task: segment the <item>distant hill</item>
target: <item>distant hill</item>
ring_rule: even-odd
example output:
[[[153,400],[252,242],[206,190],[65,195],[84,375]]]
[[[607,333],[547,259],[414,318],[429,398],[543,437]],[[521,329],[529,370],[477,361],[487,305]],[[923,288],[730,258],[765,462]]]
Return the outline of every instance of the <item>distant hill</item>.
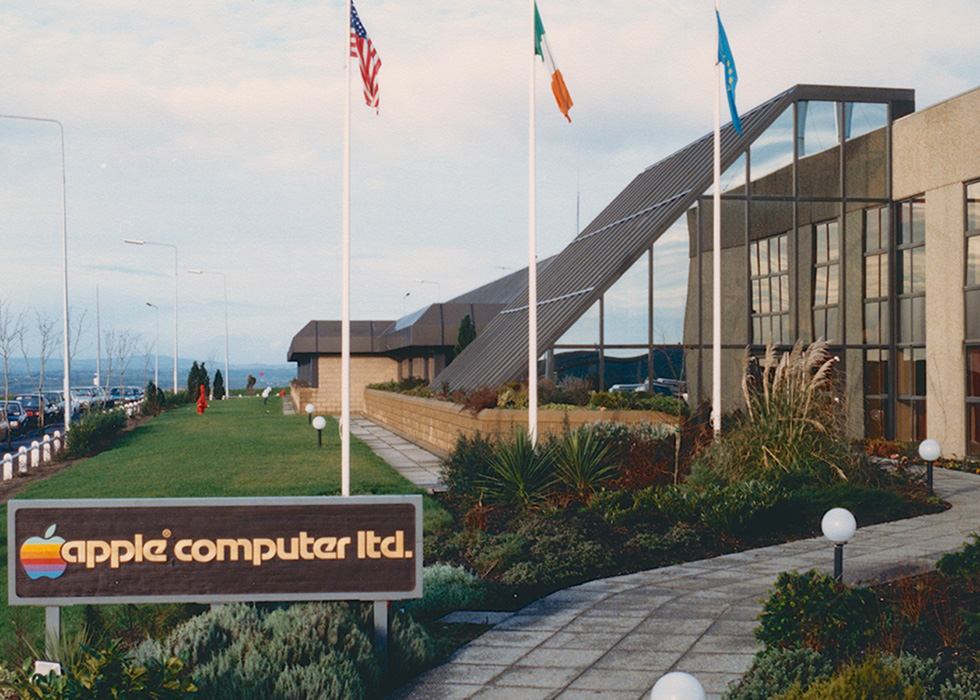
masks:
[[[287,386],[295,376],[295,364],[230,364],[230,366],[231,381],[228,386],[232,389],[242,389],[246,387],[249,374],[256,376],[256,387],[275,386]],[[154,368],[152,360],[147,367],[142,357],[131,360],[121,382],[117,369],[113,370],[112,384],[144,385],[153,380]],[[9,394],[23,394],[35,391],[27,371],[27,363],[21,358],[11,358],[9,363],[10,385]],[[94,384],[97,367],[96,359],[79,358],[73,361],[71,371],[71,385],[76,386],[90,386]],[[45,365],[45,390],[56,390],[61,388],[63,379],[63,364],[61,356],[48,359]],[[159,366],[160,386],[168,390],[172,387],[173,366],[171,358],[161,356]],[[181,359],[178,368],[178,381],[181,386],[186,384],[187,375],[194,361]],[[217,368],[224,374],[223,362],[206,362],[206,367],[212,379]],[[36,379],[40,369],[40,361],[33,357],[30,362],[31,369]],[[102,368],[102,384],[105,385],[107,366],[103,359]],[[0,392],[3,392],[3,367],[0,361]]]

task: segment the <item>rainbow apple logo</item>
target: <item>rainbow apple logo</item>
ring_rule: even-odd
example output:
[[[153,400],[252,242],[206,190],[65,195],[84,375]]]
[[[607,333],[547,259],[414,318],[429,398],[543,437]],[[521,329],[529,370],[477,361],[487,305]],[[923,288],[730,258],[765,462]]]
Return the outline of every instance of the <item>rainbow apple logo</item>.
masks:
[[[54,535],[57,524],[53,524],[46,531],[44,537],[32,537],[27,539],[20,548],[20,556],[21,562],[30,579],[36,579],[44,577],[54,579],[62,575],[67,568],[67,564],[61,556],[60,552],[65,539]]]

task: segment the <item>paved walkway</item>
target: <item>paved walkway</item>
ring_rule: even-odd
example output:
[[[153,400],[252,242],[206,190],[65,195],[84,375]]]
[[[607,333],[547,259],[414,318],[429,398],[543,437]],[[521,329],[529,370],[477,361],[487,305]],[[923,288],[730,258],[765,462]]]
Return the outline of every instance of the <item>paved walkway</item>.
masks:
[[[445,487],[441,480],[441,468],[442,460],[431,453],[394,434],[361,415],[351,415],[351,434],[357,437],[396,470],[414,484],[430,492],[437,491],[444,491]]]
[[[729,683],[744,674],[759,646],[753,634],[764,597],[780,571],[832,570],[832,547],[824,538],[816,538],[587,583],[554,593],[509,616],[486,633],[457,651],[449,660],[390,696],[399,700],[446,700],[460,698],[490,698],[494,700],[577,699],[632,700],[647,698],[654,683],[668,671],[688,671],[700,680],[711,699],[719,699]],[[980,476],[938,469],[935,475],[936,491],[953,505],[951,511],[861,528],[844,550],[845,581],[852,584],[887,579],[931,568],[941,554],[959,549],[980,524]]]

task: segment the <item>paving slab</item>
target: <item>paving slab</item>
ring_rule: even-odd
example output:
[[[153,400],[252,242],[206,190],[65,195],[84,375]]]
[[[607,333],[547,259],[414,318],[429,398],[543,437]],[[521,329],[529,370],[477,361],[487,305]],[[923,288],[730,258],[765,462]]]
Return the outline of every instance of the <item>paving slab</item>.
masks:
[[[759,645],[753,634],[763,602],[780,571],[817,569],[830,574],[833,564],[833,548],[824,538],[814,538],[588,583],[558,592],[508,616],[445,662],[389,696],[394,700],[445,700],[480,698],[532,700],[576,700],[592,698],[615,700],[644,700],[655,682],[667,672],[681,670],[698,677],[710,700],[720,700],[727,687],[746,671]],[[963,545],[980,524],[980,476],[939,469],[935,473],[935,491],[953,505],[950,510],[904,521],[860,527],[844,553],[845,582],[853,585],[892,579],[933,567],[938,557]],[[480,671],[467,675],[468,668]]]

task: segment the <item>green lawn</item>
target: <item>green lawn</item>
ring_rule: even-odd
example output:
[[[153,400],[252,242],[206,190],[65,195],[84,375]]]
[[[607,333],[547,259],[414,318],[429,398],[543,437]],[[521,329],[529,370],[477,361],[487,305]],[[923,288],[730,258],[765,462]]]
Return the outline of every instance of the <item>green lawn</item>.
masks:
[[[283,416],[281,399],[274,395],[265,405],[259,397],[213,402],[204,415],[198,415],[193,404],[168,412],[128,433],[106,451],[48,479],[30,485],[18,498],[23,499],[289,496],[340,495],[340,442],[336,423],[330,419],[323,433],[323,447],[317,447],[316,431],[308,425],[306,415]],[[351,439],[351,494],[389,494],[422,493],[358,440]],[[0,507],[0,571],[4,593],[0,606],[0,659],[16,654],[15,626],[26,626],[35,644],[39,644],[44,614],[40,608],[7,608],[7,518],[5,505]],[[424,520],[426,529],[450,517],[432,498],[424,497]],[[68,608],[63,612],[66,628],[80,617],[80,611]]]

